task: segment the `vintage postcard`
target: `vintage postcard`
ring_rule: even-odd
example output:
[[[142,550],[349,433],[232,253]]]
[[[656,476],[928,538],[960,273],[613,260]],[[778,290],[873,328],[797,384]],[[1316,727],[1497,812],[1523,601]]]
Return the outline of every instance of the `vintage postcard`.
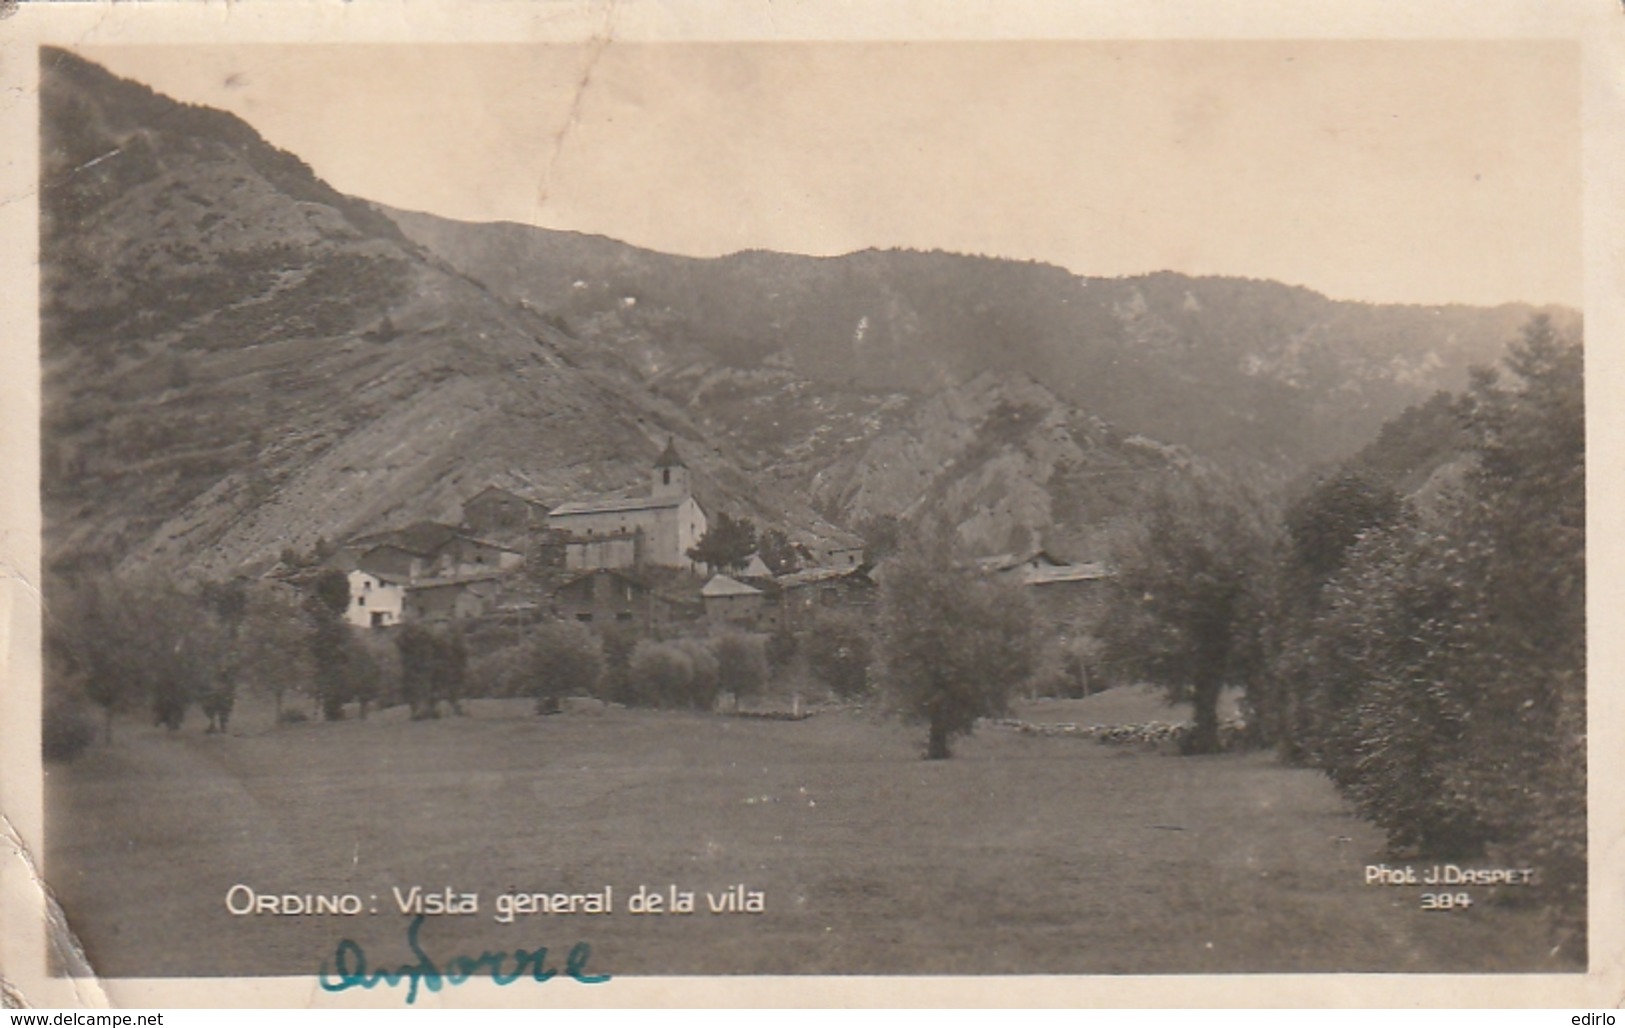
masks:
[[[935,5],[535,3],[23,5],[0,20],[7,422],[0,970],[9,1002],[28,1005],[1257,1004],[1615,1005],[1622,989],[1618,655],[1606,632],[1621,578],[1607,529],[1616,514],[1622,14],[1615,3],[1444,5]]]

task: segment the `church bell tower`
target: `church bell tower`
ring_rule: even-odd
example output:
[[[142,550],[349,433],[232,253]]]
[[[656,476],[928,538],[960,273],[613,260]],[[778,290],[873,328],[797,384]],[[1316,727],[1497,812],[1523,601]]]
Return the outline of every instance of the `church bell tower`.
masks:
[[[673,437],[669,436],[667,446],[655,463],[652,474],[651,496],[656,498],[685,497],[690,495],[689,469],[676,451]]]

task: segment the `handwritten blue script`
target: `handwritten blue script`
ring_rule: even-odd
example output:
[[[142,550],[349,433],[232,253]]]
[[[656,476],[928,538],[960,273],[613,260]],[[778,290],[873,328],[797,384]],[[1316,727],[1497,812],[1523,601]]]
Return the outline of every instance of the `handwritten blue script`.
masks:
[[[340,940],[334,955],[332,974],[324,960],[319,976],[320,987],[327,992],[339,992],[353,988],[372,989],[382,984],[392,988],[406,984],[405,1003],[414,1005],[420,987],[436,993],[443,987],[457,986],[473,978],[488,978],[496,985],[507,986],[523,978],[539,983],[548,981],[559,973],[547,964],[548,949],[483,952],[478,958],[461,956],[451,958],[443,969],[432,960],[419,943],[419,932],[426,918],[419,914],[411,922],[407,932],[407,944],[418,962],[399,966],[393,970],[383,968],[369,972],[365,953],[359,944],[349,939]],[[564,974],[582,984],[600,984],[610,980],[610,974],[591,975],[585,970],[592,950],[586,942],[577,942],[565,958]]]

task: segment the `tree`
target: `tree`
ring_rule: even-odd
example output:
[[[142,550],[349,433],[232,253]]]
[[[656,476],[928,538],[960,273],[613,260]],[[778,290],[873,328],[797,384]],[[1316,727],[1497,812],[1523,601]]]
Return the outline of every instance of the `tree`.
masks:
[[[309,643],[314,669],[314,685],[316,695],[324,720],[341,720],[344,716],[344,706],[352,697],[352,649],[343,615],[349,603],[349,585],[346,576],[337,570],[327,570],[316,576],[309,585],[306,601],[306,609],[313,623]]]
[[[1325,584],[1344,568],[1348,555],[1362,537],[1394,527],[1406,512],[1405,500],[1394,488],[1358,470],[1346,470],[1323,481],[1288,509],[1284,518],[1286,541],[1271,601],[1272,652],[1268,673],[1260,678],[1248,722],[1258,743],[1277,746],[1284,757],[1294,763],[1309,761],[1315,749],[1325,741],[1322,722],[1329,712],[1332,680],[1318,671],[1314,657],[1315,620],[1323,609]]]
[[[1345,555],[1365,531],[1393,524],[1402,512],[1403,498],[1393,488],[1356,471],[1344,471],[1319,484],[1306,496],[1288,510],[1285,520],[1290,543],[1292,568],[1303,582],[1300,598],[1309,601],[1324,583],[1343,566]]]
[[[716,521],[710,524],[696,546],[686,552],[689,559],[705,564],[710,568],[724,570],[740,570],[757,549],[756,528],[748,518],[733,518],[725,512],[719,512]]]
[[[693,662],[687,653],[675,646],[650,640],[641,640],[632,649],[629,662],[630,687],[633,697],[643,704],[651,706],[679,706],[685,702],[694,672]]]
[[[100,573],[74,581],[57,580],[47,587],[51,614],[46,627],[47,657],[52,674],[77,680],[84,695],[103,710],[103,738],[111,742],[114,713],[145,699],[151,706],[157,723],[173,729],[179,728],[189,707],[215,679],[226,651],[225,632],[202,601],[158,580],[122,580]]]
[[[799,570],[801,566],[798,552],[786,533],[778,529],[765,529],[760,533],[757,544],[757,551],[763,561],[774,575],[781,575],[793,573]]]
[[[395,639],[400,658],[402,695],[410,706],[412,720],[439,718],[439,703],[448,702],[454,714],[462,714],[461,699],[465,690],[467,666],[467,649],[461,633],[455,630],[437,630],[415,623],[404,627]]]
[[[593,694],[605,672],[604,644],[587,627],[575,622],[552,622],[539,626],[524,648],[524,667],[530,695],[536,698],[538,714],[544,712],[561,697]]]
[[[201,599],[220,621],[226,631],[228,651],[220,662],[213,680],[205,684],[198,698],[201,709],[209,720],[208,733],[226,733],[235,703],[239,674],[238,661],[242,640],[242,630],[248,611],[247,580],[238,578],[225,582],[205,582],[201,592]]]
[[[292,589],[276,583],[260,583],[248,590],[236,654],[238,674],[244,683],[273,698],[275,723],[281,725],[285,697],[290,688],[298,692],[312,679],[311,618]]]
[[[853,614],[827,610],[821,613],[808,631],[805,647],[808,669],[838,696],[849,699],[861,695],[869,686],[869,670],[874,658],[873,642],[867,626]]]
[[[313,683],[315,697],[324,719],[331,721],[344,719],[344,705],[351,699],[352,675],[349,630],[344,622],[317,604],[311,608],[313,622],[309,638],[310,654],[314,670]]]
[[[733,705],[737,710],[741,698],[756,695],[765,685],[768,674],[768,664],[765,641],[762,637],[729,631],[712,639],[712,648],[718,667],[719,690],[733,696]]]
[[[1164,687],[1172,702],[1191,702],[1195,726],[1183,744],[1185,753],[1213,753],[1219,749],[1217,704],[1225,684],[1241,684],[1261,671],[1259,590],[1269,566],[1269,530],[1256,502],[1223,494],[1217,487],[1193,479],[1153,494],[1139,536],[1121,547],[1111,607],[1101,627],[1104,657],[1122,672],[1139,675]]]
[[[953,739],[971,733],[978,718],[1003,714],[1013,689],[1033,670],[1035,642],[1034,616],[1029,603],[1018,587],[1002,585],[972,569],[944,561],[923,545],[908,552],[888,570],[884,585],[881,640],[887,683],[900,712],[928,726],[926,759],[950,758]]]

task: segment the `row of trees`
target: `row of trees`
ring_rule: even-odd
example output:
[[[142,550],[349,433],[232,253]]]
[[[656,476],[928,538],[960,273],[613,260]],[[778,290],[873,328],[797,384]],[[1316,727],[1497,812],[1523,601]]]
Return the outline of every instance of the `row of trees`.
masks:
[[[1165,684],[1176,697],[1194,702],[1197,727],[1188,744],[1197,753],[1216,749],[1216,703],[1223,685],[1242,688],[1253,741],[1277,748],[1287,760],[1321,768],[1364,816],[1385,829],[1396,852],[1467,858],[1489,851],[1541,867],[1545,881],[1575,917],[1583,910],[1585,838],[1585,501],[1582,348],[1538,317],[1510,350],[1503,370],[1476,372],[1467,393],[1450,404],[1460,444],[1414,472],[1424,484],[1407,498],[1387,475],[1371,473],[1381,460],[1354,461],[1278,513],[1232,489],[1199,483],[1158,499],[1139,541],[1121,554],[1118,598],[1102,630],[1107,654],[1119,670]]]

